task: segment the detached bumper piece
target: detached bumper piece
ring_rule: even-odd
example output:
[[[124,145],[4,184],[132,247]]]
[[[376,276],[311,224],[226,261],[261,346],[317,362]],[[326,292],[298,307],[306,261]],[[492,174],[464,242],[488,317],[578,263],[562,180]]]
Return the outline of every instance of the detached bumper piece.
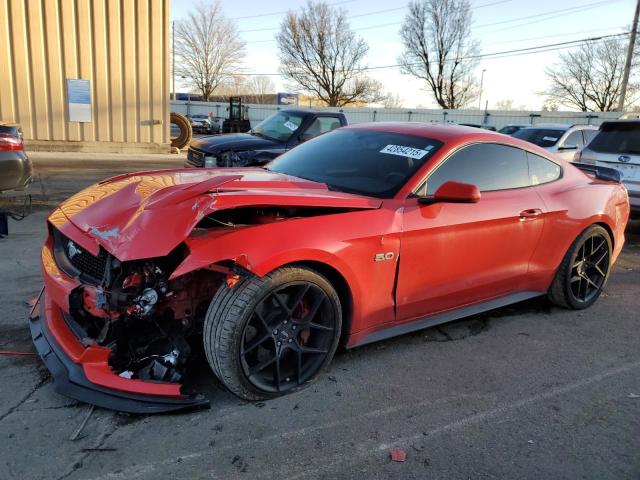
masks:
[[[147,385],[150,392],[167,385],[159,382],[146,382],[124,379],[111,372],[106,372],[102,361],[92,362],[88,364],[76,363],[55,339],[56,335],[51,332],[46,314],[52,311],[44,306],[46,302],[46,292],[41,295],[40,315],[36,314],[38,305],[34,307],[30,320],[30,328],[35,347],[43,361],[53,376],[55,392],[77,400],[105,408],[129,413],[146,414],[182,411],[209,407],[209,401],[201,395],[182,395],[166,396],[130,391],[124,389],[110,388],[91,382],[87,376],[87,372],[102,379],[101,383],[111,382],[115,385],[126,385],[126,381],[131,383],[132,390],[143,390]],[[99,357],[102,355],[92,355],[88,356]],[[71,332],[62,332],[66,335]]]

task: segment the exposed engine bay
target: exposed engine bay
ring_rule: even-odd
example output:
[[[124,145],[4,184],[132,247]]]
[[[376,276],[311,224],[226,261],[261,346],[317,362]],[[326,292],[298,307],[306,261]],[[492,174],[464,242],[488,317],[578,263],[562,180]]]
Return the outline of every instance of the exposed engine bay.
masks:
[[[201,348],[201,330],[209,301],[225,277],[225,267],[220,267],[219,271],[199,270],[170,281],[169,276],[186,254],[185,248],[181,245],[164,258],[122,262],[103,251],[95,257],[59,233],[54,231],[56,259],[60,267],[70,273],[76,273],[84,283],[70,295],[70,314],[66,316],[67,323],[87,347],[94,343],[109,348],[112,352],[109,362],[115,373],[125,378],[183,383],[189,361]]]

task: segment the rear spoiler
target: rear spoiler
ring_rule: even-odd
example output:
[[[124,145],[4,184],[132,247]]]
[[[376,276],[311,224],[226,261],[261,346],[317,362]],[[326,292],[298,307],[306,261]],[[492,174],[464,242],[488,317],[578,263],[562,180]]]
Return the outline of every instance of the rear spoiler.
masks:
[[[617,183],[621,183],[622,178],[620,172],[616,169],[607,167],[599,166],[592,164],[577,162],[571,162],[571,164],[583,171],[593,174],[597,179],[612,181]]]

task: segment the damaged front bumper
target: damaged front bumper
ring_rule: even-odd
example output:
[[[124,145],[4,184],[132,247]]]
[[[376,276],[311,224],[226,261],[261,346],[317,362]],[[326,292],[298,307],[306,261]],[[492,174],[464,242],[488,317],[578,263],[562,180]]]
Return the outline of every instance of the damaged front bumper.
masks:
[[[45,285],[30,315],[30,328],[35,347],[53,377],[55,390],[61,394],[91,404],[110,409],[132,413],[156,413],[208,407],[209,401],[201,395],[183,393],[181,384],[163,381],[128,378],[117,374],[108,363],[112,350],[87,338],[80,338],[65,318],[65,311],[68,307],[69,293],[78,286],[79,282],[60,271],[53,258],[52,246],[50,238],[43,248],[42,255],[43,276]]]
[[[67,325],[59,308],[51,302],[44,289],[29,319],[31,334],[37,351],[52,375],[56,392],[74,399],[105,408],[126,412],[148,414],[209,407],[209,402],[201,395],[181,395],[179,384],[134,380],[121,377],[115,374],[107,364],[109,350],[103,347],[91,346],[84,348],[75,337]]]

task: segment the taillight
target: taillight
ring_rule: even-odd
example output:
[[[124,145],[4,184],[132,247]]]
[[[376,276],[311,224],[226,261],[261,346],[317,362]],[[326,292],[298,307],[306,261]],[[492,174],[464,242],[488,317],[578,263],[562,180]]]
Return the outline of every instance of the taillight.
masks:
[[[18,136],[4,133],[0,133],[0,151],[12,151],[23,150],[23,143],[22,139]]]

